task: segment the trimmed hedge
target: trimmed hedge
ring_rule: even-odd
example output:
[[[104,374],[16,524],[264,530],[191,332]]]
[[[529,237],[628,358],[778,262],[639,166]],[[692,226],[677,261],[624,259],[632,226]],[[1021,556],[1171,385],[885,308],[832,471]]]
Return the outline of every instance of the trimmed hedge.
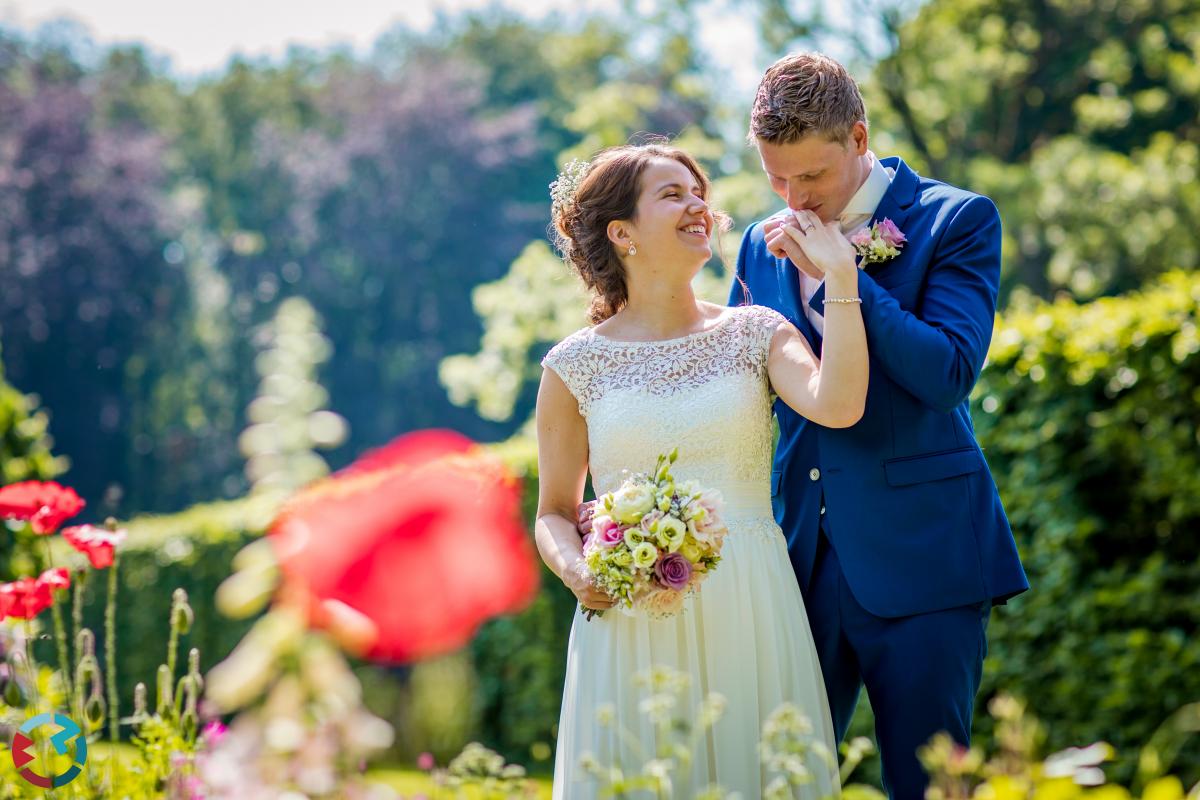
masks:
[[[1118,749],[1117,778],[1129,779],[1138,748],[1172,711],[1200,698],[1200,285],[1199,275],[1175,272],[1135,293],[1079,305],[1066,300],[1005,314],[995,335],[989,364],[973,397],[978,432],[1010,517],[1033,589],[993,616],[982,700],[999,688],[1024,697],[1048,728],[1051,749],[1105,739]],[[1200,777],[1200,743],[1189,744],[1177,769],[1190,785]]]

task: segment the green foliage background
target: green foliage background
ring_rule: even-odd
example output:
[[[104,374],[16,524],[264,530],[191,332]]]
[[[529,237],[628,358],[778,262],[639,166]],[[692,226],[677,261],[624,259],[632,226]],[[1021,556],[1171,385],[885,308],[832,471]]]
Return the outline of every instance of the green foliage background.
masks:
[[[1066,299],[1006,314],[998,328],[987,369],[975,395],[979,437],[998,482],[1034,590],[993,616],[984,695],[1001,688],[1026,698],[1049,727],[1051,748],[1100,740],[1110,741],[1125,757],[1119,771],[1129,776],[1137,748],[1176,709],[1200,696],[1200,614],[1200,414],[1200,277],[1176,271],[1136,292],[1079,306]],[[1191,782],[1200,779],[1200,748],[1195,741],[1183,755]]]
[[[734,96],[695,36],[695,19],[716,7],[706,0],[669,0],[627,24],[632,12],[532,19],[497,10],[445,17],[427,33],[398,27],[381,38],[369,58],[294,49],[281,63],[236,61],[219,74],[183,83],[142,47],[90,50],[79,31],[0,32],[0,463],[4,482],[58,476],[89,500],[83,519],[134,518],[122,570],[121,676],[150,680],[173,587],[188,588],[198,620],[190,639],[209,666],[228,651],[243,629],[219,620],[210,600],[235,551],[267,525],[266,500],[250,496],[240,439],[259,388],[254,362],[270,339],[268,324],[289,299],[307,299],[333,348],[318,377],[351,434],[329,458],[335,468],[402,431],[437,424],[497,444],[525,479],[528,517],[536,494],[536,450],[529,424],[543,352],[584,323],[585,297],[546,242],[547,186],[563,162],[644,133],[673,135],[711,170],[716,201],[735,221],[721,248],[731,258],[741,229],[777,206],[743,137],[750,97]],[[978,427],[1035,588],[994,615],[983,698],[1002,688],[1029,697],[1054,747],[1108,739],[1128,758],[1173,708],[1200,698],[1198,562],[1197,316],[1200,243],[1200,1],[1050,2],[1043,0],[860,0],[843,12],[830,3],[742,0],[733,5],[759,27],[758,68],[789,49],[824,46],[848,63],[867,97],[874,151],[902,156],[921,172],[993,196],[1004,218],[1002,317],[974,403]],[[393,757],[407,759],[430,742],[447,752],[476,736],[514,760],[545,768],[554,736],[572,597],[546,572],[543,593],[525,614],[489,623],[467,652],[442,664],[392,671],[359,666],[374,703],[405,729]],[[729,273],[717,257],[696,282],[699,295],[723,301]],[[1184,749],[1184,774],[1200,778],[1200,751]],[[865,703],[853,730],[870,731]]]

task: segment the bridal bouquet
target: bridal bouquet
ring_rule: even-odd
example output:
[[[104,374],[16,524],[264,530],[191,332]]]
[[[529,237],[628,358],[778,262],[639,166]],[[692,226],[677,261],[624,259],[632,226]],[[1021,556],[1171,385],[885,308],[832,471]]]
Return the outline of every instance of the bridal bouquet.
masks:
[[[591,532],[584,540],[584,560],[596,584],[614,600],[619,608],[642,610],[659,618],[679,612],[684,599],[718,564],[726,529],[720,518],[720,494],[703,488],[695,481],[675,482],[670,470],[678,455],[678,449],[659,457],[653,474],[633,474],[615,491],[597,497]],[[600,612],[587,610],[588,619]]]

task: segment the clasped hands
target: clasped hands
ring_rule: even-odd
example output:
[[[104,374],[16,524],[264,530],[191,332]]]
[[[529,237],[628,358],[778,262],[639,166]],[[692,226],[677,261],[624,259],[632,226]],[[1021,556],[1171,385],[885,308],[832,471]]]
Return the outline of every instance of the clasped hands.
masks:
[[[763,226],[765,239],[769,252],[777,258],[787,258],[802,272],[817,280],[824,280],[826,273],[842,270],[855,270],[855,249],[843,235],[836,221],[823,224],[813,211],[787,209],[767,219]]]

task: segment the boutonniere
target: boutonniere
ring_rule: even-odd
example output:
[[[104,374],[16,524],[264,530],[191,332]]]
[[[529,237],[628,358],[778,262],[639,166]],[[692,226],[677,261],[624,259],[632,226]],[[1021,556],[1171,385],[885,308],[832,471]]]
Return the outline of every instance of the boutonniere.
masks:
[[[861,258],[860,266],[883,262],[899,256],[901,248],[906,241],[906,236],[888,217],[876,222],[870,228],[866,228],[853,235],[849,240]]]

